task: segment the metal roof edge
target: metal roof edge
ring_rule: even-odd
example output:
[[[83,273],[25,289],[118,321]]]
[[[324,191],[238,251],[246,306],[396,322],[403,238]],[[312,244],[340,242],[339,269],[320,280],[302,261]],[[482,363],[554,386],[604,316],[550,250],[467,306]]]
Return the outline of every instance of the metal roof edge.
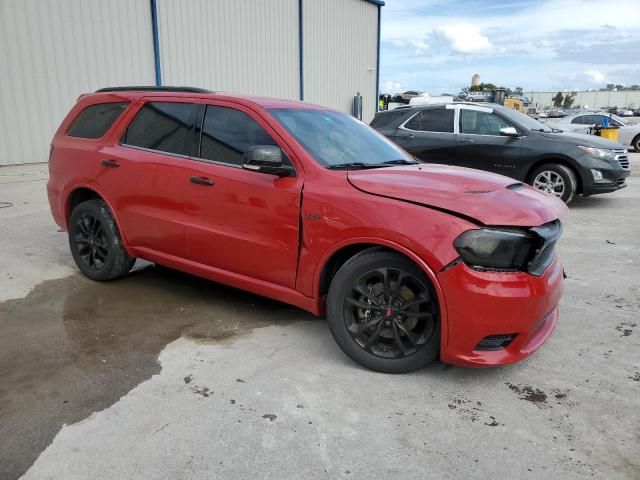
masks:
[[[378,6],[385,6],[385,1],[383,0],[363,0],[369,3],[371,3]]]

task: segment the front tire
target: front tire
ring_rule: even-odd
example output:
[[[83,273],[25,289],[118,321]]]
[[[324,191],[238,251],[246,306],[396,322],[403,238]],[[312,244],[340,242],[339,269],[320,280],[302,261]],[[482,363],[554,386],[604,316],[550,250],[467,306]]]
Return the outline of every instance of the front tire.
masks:
[[[567,204],[571,202],[577,193],[578,183],[575,173],[569,168],[563,165],[554,163],[548,163],[536,168],[531,174],[529,183],[535,188],[546,193],[553,194]]]
[[[422,368],[438,357],[440,341],[440,311],[433,285],[421,269],[405,257],[397,253],[377,248],[373,248],[355,255],[341,267],[331,282],[327,300],[327,312],[329,327],[334,338],[344,353],[354,361],[369,369],[386,373],[404,373]]]
[[[129,272],[135,261],[135,258],[129,257],[122,245],[121,238],[117,226],[109,209],[104,201],[97,199],[93,199],[78,204],[72,212],[69,223],[69,243],[71,252],[76,264],[83,274],[94,281],[107,281],[124,275]]]
[[[640,153],[640,135],[638,135],[633,139],[632,144],[633,149],[634,147],[635,152]]]

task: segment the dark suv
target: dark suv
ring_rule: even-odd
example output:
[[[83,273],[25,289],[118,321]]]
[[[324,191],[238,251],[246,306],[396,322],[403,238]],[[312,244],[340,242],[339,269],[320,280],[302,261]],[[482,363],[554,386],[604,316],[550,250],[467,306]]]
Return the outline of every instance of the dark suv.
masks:
[[[451,103],[414,108],[408,107],[378,113],[370,125],[418,158],[428,162],[449,164],[485,170],[505,175],[530,184],[538,189],[556,195],[568,204],[577,193],[584,196],[615,191],[626,186],[625,179],[630,173],[628,153],[622,145],[590,135],[574,134],[551,128],[520,112],[494,104]]]

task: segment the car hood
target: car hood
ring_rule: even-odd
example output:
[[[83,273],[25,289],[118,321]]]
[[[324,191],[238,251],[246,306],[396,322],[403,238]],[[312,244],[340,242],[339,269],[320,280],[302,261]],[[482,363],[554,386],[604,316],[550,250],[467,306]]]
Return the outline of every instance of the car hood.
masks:
[[[584,134],[564,131],[561,133],[550,133],[540,132],[540,135],[549,139],[562,141],[568,143],[590,147],[609,149],[624,149],[623,145],[602,138],[594,135]],[[547,125],[559,129],[563,128],[563,124],[557,124],[551,125],[550,123]],[[566,124],[564,128],[567,128]]]
[[[417,166],[409,166],[362,170],[353,170],[348,172],[348,180],[356,188],[367,193],[401,200],[431,207],[469,218],[483,225],[535,227],[554,220],[566,214],[568,210],[562,201],[555,197],[543,193],[513,179],[504,176],[466,168],[441,165],[424,164]]]

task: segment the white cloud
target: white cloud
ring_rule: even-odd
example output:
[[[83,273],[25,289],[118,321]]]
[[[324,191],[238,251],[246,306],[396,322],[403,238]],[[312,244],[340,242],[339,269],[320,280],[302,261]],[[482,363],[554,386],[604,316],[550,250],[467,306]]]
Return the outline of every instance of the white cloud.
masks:
[[[434,29],[435,34],[443,38],[449,43],[452,50],[457,53],[463,54],[484,53],[488,53],[495,50],[492,44],[487,36],[482,34],[479,26],[470,23],[463,22],[455,24],[447,24],[439,26]]]
[[[399,82],[395,81],[387,81],[383,83],[381,87],[383,91],[390,92],[397,92],[401,90],[403,86],[403,84]]]
[[[421,39],[414,39],[410,38],[408,39],[395,39],[391,42],[393,46],[400,48],[413,48],[416,55],[422,55],[428,50],[429,46],[427,42]]]
[[[597,70],[589,70],[584,72],[585,76],[586,75],[589,82],[595,84],[602,84],[606,83],[606,76],[601,72]]]

